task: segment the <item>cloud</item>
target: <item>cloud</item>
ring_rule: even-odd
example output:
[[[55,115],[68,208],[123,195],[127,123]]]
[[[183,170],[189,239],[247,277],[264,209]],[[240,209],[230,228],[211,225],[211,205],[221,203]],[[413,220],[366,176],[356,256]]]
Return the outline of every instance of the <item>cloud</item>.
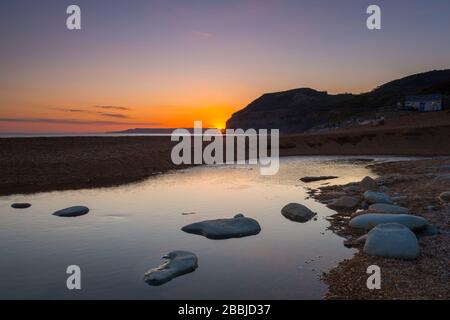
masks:
[[[62,119],[38,118],[0,118],[0,122],[10,122],[33,123],[37,123],[58,124],[81,125],[118,125],[141,126],[157,126],[162,124],[158,122],[123,122],[113,121],[91,120]]]
[[[54,108],[52,109],[64,112],[77,113],[91,114],[100,115],[106,117],[119,118],[123,119],[130,118],[126,115],[117,113],[107,112],[94,111],[81,109],[60,108],[59,108]],[[120,107],[111,107],[109,109],[113,109],[114,108],[115,110]],[[105,109],[108,109],[106,106]]]
[[[102,105],[98,105],[93,107],[101,109],[108,109],[117,110],[128,111],[132,109],[128,107],[116,106]]]
[[[99,114],[106,117],[118,118],[125,119],[130,118],[126,115],[114,113],[105,113],[99,112],[101,113],[97,113]]]
[[[191,34],[197,37],[205,38],[209,38],[213,37],[213,34],[208,32],[199,31],[195,30],[194,30],[190,33],[193,33]]]

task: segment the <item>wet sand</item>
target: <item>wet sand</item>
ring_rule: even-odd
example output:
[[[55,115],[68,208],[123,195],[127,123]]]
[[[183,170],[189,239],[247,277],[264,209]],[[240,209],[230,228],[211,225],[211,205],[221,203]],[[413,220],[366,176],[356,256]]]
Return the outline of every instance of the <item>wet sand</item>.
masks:
[[[180,168],[172,163],[170,157],[171,149],[174,144],[169,137],[139,136],[126,136],[122,137],[63,137],[41,138],[0,138],[0,195],[8,195],[18,193],[31,193],[45,191],[105,187],[134,182],[147,178],[154,174]],[[345,130],[327,133],[292,135],[280,136],[280,156],[301,155],[415,155],[419,156],[450,155],[450,140],[443,137],[450,137],[450,125],[421,128],[398,128],[394,127]]]

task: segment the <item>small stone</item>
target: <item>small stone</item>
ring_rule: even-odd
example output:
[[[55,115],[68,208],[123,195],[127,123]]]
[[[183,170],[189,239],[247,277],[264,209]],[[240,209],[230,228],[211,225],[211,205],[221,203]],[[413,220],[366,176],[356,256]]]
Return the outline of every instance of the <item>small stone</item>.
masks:
[[[84,215],[88,213],[90,209],[84,206],[74,206],[72,207],[71,207],[54,212],[53,215],[61,217],[76,217]]]
[[[239,238],[258,234],[261,230],[259,223],[253,219],[245,217],[241,214],[239,214],[230,219],[224,219],[210,220],[194,223],[183,227],[182,230],[185,232],[204,236],[210,239],[220,239]]]
[[[370,204],[378,203],[382,203],[393,204],[393,201],[390,196],[382,192],[368,191],[367,190],[364,194],[364,199]]]
[[[372,178],[368,176],[367,176],[360,182],[360,186],[363,191],[373,190],[377,190],[378,188],[378,183]]]
[[[435,177],[434,180],[436,181],[443,182],[450,181],[450,173],[445,173],[447,174],[441,174]]]
[[[317,177],[307,176],[300,179],[300,180],[306,183],[312,182],[325,180],[329,180],[339,178],[336,176],[319,176]]]
[[[418,258],[420,252],[420,248],[415,234],[408,228],[401,224],[395,223],[387,223],[385,224],[381,224],[372,229],[367,235],[363,251],[368,255],[384,257],[385,258],[393,258],[409,260]]]
[[[400,206],[392,205],[384,203],[375,203],[369,207],[370,210],[374,210],[375,211],[388,213],[395,214],[407,214],[411,211],[407,208],[401,207]]]
[[[326,205],[330,208],[339,210],[340,209],[346,209],[350,210],[355,208],[359,206],[362,200],[358,197],[344,196],[343,197],[333,200],[330,204]]]
[[[179,276],[195,271],[198,266],[198,259],[196,255],[190,252],[184,251],[173,251],[162,258],[166,260],[163,264],[156,268],[148,271],[144,276],[144,281],[150,285],[154,286],[158,286],[163,284]]]
[[[439,230],[435,225],[431,224],[427,224],[427,225],[422,231],[421,229],[419,233],[417,233],[421,236],[433,236],[439,234]]]
[[[448,191],[446,192],[441,193],[439,197],[441,201],[446,202],[450,202],[450,192]]]
[[[18,209],[25,209],[31,207],[31,204],[27,203],[14,203],[10,206],[13,208]]]
[[[312,211],[304,205],[296,203],[289,203],[289,204],[282,208],[281,212],[283,216],[290,220],[303,223],[308,221],[313,218],[316,214],[316,213]]]

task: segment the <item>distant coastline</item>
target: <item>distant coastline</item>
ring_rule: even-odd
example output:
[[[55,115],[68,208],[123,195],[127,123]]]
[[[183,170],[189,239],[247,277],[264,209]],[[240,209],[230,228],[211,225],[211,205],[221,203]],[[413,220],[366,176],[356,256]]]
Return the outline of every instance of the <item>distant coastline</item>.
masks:
[[[129,129],[121,131],[97,132],[38,132],[34,133],[18,132],[0,132],[0,138],[40,138],[63,137],[110,137],[133,136],[170,136],[173,131],[180,128],[137,128],[133,129]],[[190,133],[194,133],[194,128],[182,128],[189,131]],[[219,134],[219,130],[215,128],[203,128],[203,131],[208,130],[217,130]]]

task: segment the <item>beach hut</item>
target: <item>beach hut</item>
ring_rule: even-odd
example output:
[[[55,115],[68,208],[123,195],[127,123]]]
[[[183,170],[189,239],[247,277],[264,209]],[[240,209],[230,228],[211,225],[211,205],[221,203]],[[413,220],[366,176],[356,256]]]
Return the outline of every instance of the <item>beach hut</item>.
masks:
[[[420,112],[439,111],[443,109],[442,105],[443,103],[443,96],[440,94],[430,94],[426,95],[405,96],[405,107],[408,109],[415,110]]]

